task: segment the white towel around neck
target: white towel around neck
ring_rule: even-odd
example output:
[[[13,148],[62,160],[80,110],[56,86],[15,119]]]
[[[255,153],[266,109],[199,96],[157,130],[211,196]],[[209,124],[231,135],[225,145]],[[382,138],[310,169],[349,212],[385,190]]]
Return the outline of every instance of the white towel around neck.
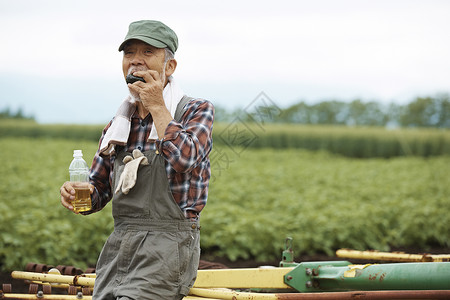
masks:
[[[129,95],[122,103],[117,112],[110,126],[105,134],[100,147],[100,153],[110,155],[114,153],[114,145],[126,145],[130,131],[131,125],[131,118],[136,109],[136,103]],[[163,96],[166,106],[173,118],[178,104],[184,95],[184,93],[175,81],[172,76],[169,76],[167,84],[163,91]],[[148,140],[157,140],[158,136],[156,128],[153,123]]]

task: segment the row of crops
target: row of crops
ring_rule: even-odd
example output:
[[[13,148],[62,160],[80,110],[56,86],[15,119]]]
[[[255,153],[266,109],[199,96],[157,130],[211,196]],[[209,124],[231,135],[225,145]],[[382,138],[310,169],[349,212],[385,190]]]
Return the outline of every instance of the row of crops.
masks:
[[[315,125],[281,124],[244,123],[237,120],[226,123],[215,123],[214,128],[214,141],[215,145],[231,148],[267,148],[284,149],[289,148],[327,151],[349,157],[361,158],[380,157],[386,158],[401,156],[423,156],[450,155],[450,130],[442,129],[426,129],[420,128],[398,129],[387,129],[383,127],[356,127]],[[98,142],[103,126],[87,125],[61,125],[37,124],[31,121],[0,120],[0,137],[59,138],[78,141],[87,140]]]

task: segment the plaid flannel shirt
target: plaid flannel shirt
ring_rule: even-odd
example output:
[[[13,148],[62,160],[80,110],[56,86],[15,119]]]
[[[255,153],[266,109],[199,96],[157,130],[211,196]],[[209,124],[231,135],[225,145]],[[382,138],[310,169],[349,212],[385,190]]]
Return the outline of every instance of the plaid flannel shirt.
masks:
[[[197,218],[207,201],[209,180],[211,173],[209,155],[212,148],[212,131],[214,115],[214,108],[211,102],[197,98],[187,103],[180,124],[173,119],[167,126],[163,139],[152,142],[148,140],[153,121],[150,113],[145,119],[141,119],[136,111],[131,120],[131,128],[127,144],[123,150],[131,152],[135,149],[146,151],[159,149],[165,159],[168,182],[175,200],[187,218]],[[90,175],[90,182],[96,187],[92,197],[92,210],[84,214],[89,214],[101,210],[112,198],[112,182],[115,156],[105,156],[97,151],[92,163]],[[100,144],[107,130],[112,125],[112,120],[104,129],[100,140]]]

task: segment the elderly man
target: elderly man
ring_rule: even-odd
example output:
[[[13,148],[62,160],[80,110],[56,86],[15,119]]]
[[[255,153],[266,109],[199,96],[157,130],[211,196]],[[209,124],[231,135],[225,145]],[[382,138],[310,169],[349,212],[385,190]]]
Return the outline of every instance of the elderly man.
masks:
[[[112,199],[112,212],[114,220],[114,231],[106,242],[97,263],[94,299],[181,299],[188,293],[196,278],[200,252],[199,241],[199,217],[207,199],[210,174],[209,154],[212,148],[213,105],[209,101],[186,97],[172,77],[177,65],[174,55],[179,43],[176,34],[162,22],[145,20],[131,23],[124,41],[118,49],[123,52],[123,77],[135,76],[139,80],[128,84],[130,95],[120,106],[116,115],[103,131],[99,148],[94,158],[90,173],[92,209],[82,214],[88,214],[99,211]],[[71,210],[75,192],[70,182],[65,182],[61,188],[61,204]]]

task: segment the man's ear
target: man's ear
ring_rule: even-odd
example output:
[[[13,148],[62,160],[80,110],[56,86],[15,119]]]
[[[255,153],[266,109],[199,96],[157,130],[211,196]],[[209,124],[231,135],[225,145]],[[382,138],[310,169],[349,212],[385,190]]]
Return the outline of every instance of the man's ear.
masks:
[[[168,77],[172,75],[174,73],[177,66],[177,61],[174,59],[169,59],[166,64],[165,75]]]

